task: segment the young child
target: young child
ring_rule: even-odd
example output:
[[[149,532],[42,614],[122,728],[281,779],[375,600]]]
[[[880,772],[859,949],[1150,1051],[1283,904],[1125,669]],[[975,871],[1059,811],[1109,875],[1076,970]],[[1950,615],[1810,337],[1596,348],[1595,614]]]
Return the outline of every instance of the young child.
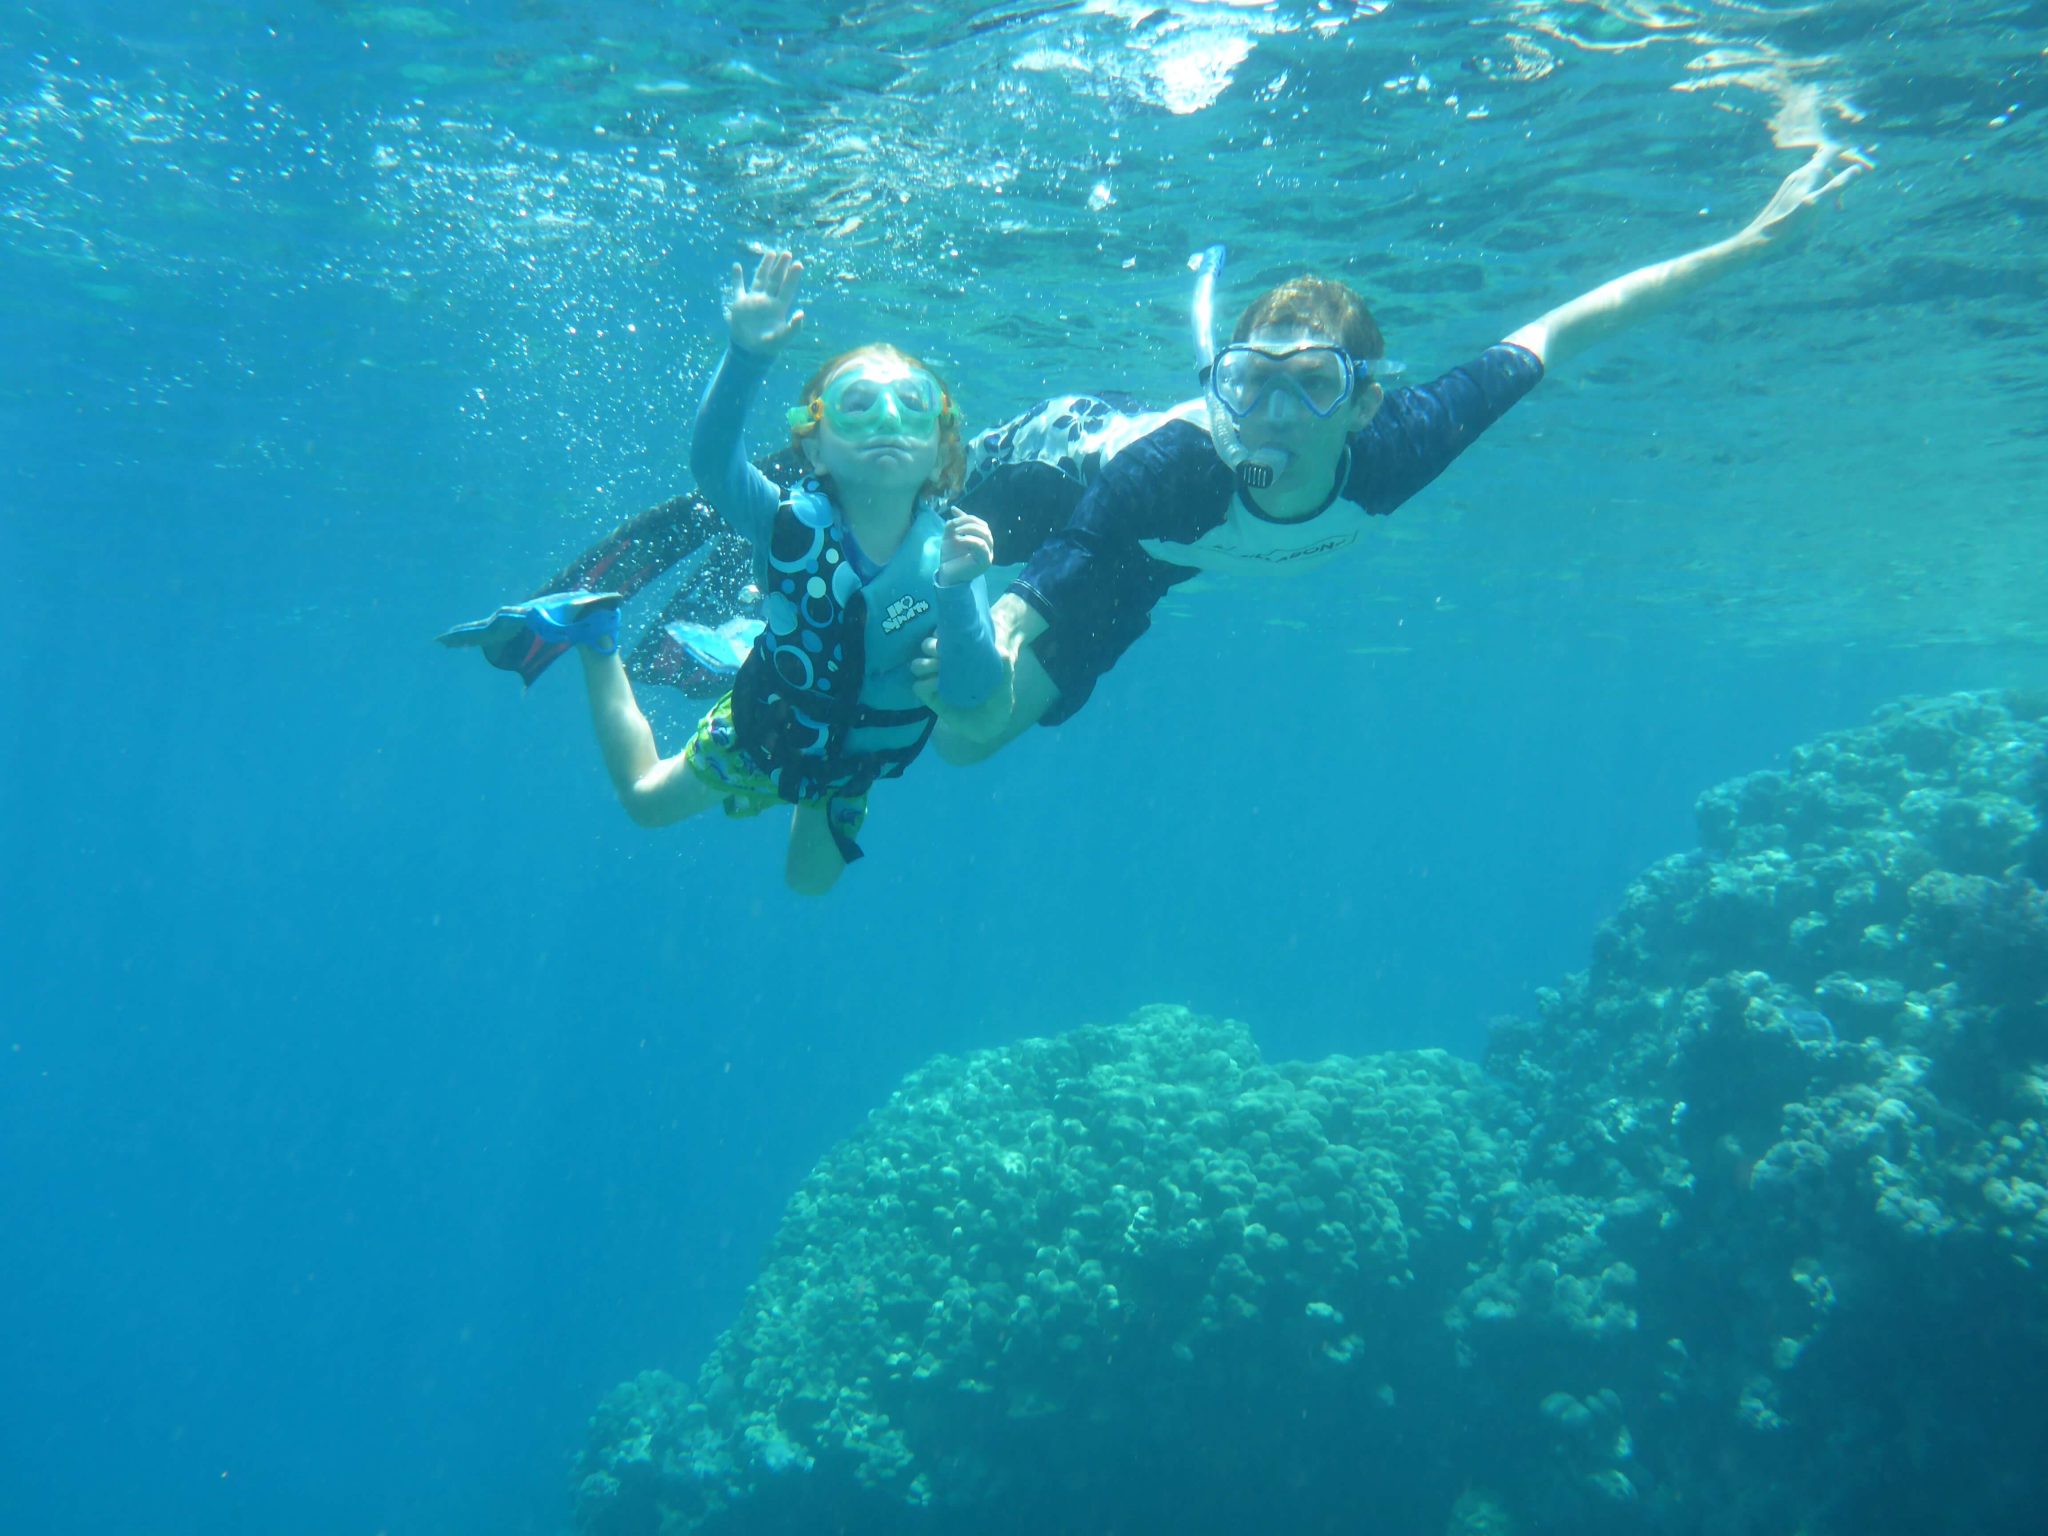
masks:
[[[810,472],[785,493],[749,463],[741,436],[746,413],[773,357],[802,326],[803,312],[792,307],[803,268],[787,251],[764,255],[749,281],[737,265],[726,311],[730,344],[699,409],[690,460],[702,494],[753,546],[764,627],[727,695],[710,709],[681,753],[662,758],[617,651],[619,594],[570,592],[534,599],[441,637],[450,644],[484,644],[517,625],[542,644],[576,643],[581,648],[595,731],[614,787],[629,813],[642,825],[667,825],[722,803],[728,816],[753,816],[783,803],[794,806],[785,872],[792,889],[821,895],[861,852],[855,842],[873,782],[900,774],[932,735],[936,718],[914,693],[909,662],[935,636],[947,655],[943,704],[966,715],[988,705],[1007,670],[995,649],[984,582],[994,546],[986,523],[946,508],[966,463],[958,413],[942,381],[920,361],[886,344],[857,348],[819,368],[787,415],[795,448]]]

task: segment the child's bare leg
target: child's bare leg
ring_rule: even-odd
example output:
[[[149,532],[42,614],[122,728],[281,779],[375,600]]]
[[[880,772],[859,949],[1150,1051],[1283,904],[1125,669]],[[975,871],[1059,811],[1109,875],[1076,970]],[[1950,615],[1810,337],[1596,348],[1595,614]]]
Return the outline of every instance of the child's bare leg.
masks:
[[[720,801],[722,793],[691,770],[680,753],[668,759],[660,758],[651,726],[638,706],[619,654],[601,654],[584,646],[578,652],[582,656],[594,730],[615,792],[633,821],[645,826],[664,825],[690,817]]]
[[[792,890],[805,895],[823,895],[831,889],[845,869],[846,864],[831,833],[829,807],[826,803],[808,802],[796,807],[792,817],[785,869],[787,883]]]

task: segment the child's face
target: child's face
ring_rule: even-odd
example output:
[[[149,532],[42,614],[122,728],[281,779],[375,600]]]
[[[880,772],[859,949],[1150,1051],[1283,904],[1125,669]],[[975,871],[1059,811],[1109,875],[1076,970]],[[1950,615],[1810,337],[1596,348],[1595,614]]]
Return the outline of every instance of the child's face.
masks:
[[[930,373],[883,354],[858,356],[831,376],[820,391],[818,427],[803,439],[805,455],[816,472],[830,477],[841,489],[877,494],[901,490],[912,497],[937,473],[940,428],[950,407],[940,386]]]

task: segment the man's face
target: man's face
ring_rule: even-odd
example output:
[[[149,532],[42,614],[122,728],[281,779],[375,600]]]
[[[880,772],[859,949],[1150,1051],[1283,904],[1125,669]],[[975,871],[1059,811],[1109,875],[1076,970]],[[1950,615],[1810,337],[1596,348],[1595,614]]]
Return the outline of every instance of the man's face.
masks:
[[[1278,446],[1292,461],[1265,494],[1280,497],[1293,493],[1326,494],[1332,484],[1349,437],[1363,428],[1377,411],[1384,395],[1377,384],[1368,383],[1354,388],[1348,399],[1327,417],[1317,417],[1289,388],[1271,387],[1255,408],[1237,422],[1238,434],[1249,451]],[[1306,326],[1259,327],[1246,338],[1246,345],[1280,356],[1304,347],[1330,347],[1338,345],[1334,338]]]

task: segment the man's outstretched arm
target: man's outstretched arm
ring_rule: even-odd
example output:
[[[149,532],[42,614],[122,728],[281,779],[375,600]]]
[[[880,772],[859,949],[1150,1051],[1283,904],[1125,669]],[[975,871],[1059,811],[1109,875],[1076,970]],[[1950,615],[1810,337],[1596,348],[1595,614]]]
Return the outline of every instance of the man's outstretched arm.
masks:
[[[1716,243],[1617,277],[1554,309],[1504,339],[1534,354],[1550,370],[1595,344],[1701,288],[1804,228],[1812,211],[1826,197],[1869,168],[1853,151],[1827,147],[1816,150],[1808,162],[1785,179],[1768,205],[1740,232]]]

